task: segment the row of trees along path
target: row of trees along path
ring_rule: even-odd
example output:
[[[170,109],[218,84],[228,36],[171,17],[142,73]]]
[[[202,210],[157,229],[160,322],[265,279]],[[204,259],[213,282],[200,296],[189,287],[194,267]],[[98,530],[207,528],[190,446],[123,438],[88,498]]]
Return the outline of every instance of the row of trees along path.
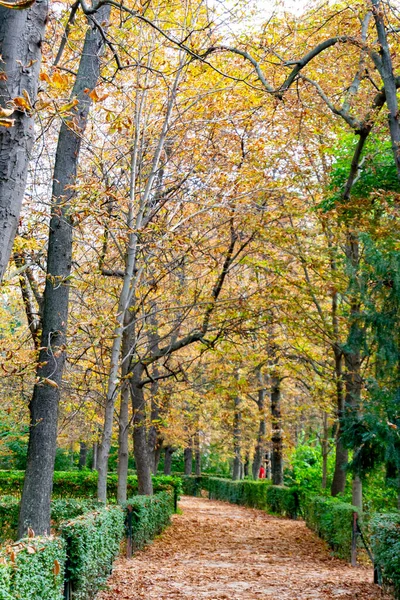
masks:
[[[362,566],[353,568],[343,561],[332,557],[325,544],[307,529],[304,522],[282,519],[268,515],[262,511],[199,498],[185,498],[179,503],[183,514],[174,516],[173,525],[156,541],[131,559],[119,559],[109,580],[107,589],[99,594],[96,600],[133,599],[215,599],[244,600],[260,598],[269,598],[277,600],[323,600],[336,598],[340,599],[363,600],[388,599],[373,582],[372,567]]]

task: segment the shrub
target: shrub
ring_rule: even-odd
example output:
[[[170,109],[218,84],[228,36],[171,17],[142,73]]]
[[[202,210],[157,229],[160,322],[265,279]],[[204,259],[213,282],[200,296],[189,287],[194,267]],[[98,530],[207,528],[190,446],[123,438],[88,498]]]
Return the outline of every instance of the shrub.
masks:
[[[51,506],[51,520],[52,528],[57,531],[58,526],[61,521],[74,518],[80,515],[95,509],[99,507],[99,502],[92,500],[86,500],[71,498],[65,499],[57,499],[52,501]],[[9,540],[15,540],[18,526],[19,510],[19,499],[12,496],[4,496],[0,498],[0,543]]]
[[[306,523],[308,527],[317,533],[321,538],[325,540],[334,551],[336,555],[347,560],[351,560],[351,549],[353,525],[353,514],[359,510],[350,504],[341,501],[335,498],[324,497],[320,496],[312,496],[306,501],[304,509]]]
[[[370,525],[371,529],[371,539],[372,551],[375,560],[375,564],[380,567],[384,584],[393,586],[396,598],[400,599],[400,511],[391,513],[377,514],[372,517]]]
[[[147,542],[151,540],[157,535],[169,524],[171,515],[174,511],[174,497],[171,491],[159,492],[153,496],[136,496],[128,500],[125,506],[128,512],[132,512],[132,532],[129,531],[129,522],[127,518],[126,523],[128,536],[131,535],[134,548],[139,549],[143,547]]]
[[[67,497],[86,498],[97,498],[97,482],[98,476],[97,472],[91,471],[57,471],[54,473],[53,490],[53,498],[63,498]],[[24,471],[0,471],[0,495],[11,495],[16,497],[20,497],[23,489]],[[175,497],[177,498],[181,490],[181,478],[170,476],[155,476],[153,479],[153,486],[155,492],[167,489],[169,487],[173,487],[175,491]],[[117,496],[117,489],[118,479],[117,474],[112,473],[108,475],[107,482],[108,499],[116,501]],[[127,486],[128,498],[138,493],[138,488],[137,477],[131,474],[128,478],[128,488]]]
[[[0,600],[63,600],[63,585],[64,567],[66,558],[65,545],[62,539],[49,537],[44,538],[37,537],[20,540],[21,541],[8,547],[0,553],[1,562],[0,569]]]
[[[104,507],[97,511],[87,513],[71,521],[62,523],[60,527],[60,532],[66,543],[68,557],[65,574],[66,582],[72,589],[74,600],[87,600],[93,598],[101,585],[106,579],[111,570],[113,560],[118,553],[124,530],[124,512],[119,506]]]
[[[295,487],[276,486],[270,485],[266,490],[266,507],[268,512],[294,519],[299,515],[300,511],[299,493]]]
[[[202,484],[202,477],[194,476],[182,476],[182,486],[183,494],[191,496],[198,496],[201,494]]]
[[[262,509],[266,509],[266,491],[271,485],[270,481],[264,480],[253,481],[247,480],[234,481],[222,478],[215,478],[209,477],[202,479],[201,485],[209,491],[210,498],[213,498],[251,507]]]

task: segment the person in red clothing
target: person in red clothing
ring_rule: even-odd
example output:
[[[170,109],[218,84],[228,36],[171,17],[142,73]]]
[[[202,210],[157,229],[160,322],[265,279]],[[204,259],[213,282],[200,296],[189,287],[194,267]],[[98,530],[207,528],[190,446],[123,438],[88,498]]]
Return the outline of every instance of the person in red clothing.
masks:
[[[266,474],[265,468],[264,468],[262,464],[259,470],[259,475],[258,475],[260,479],[261,479],[265,478]]]

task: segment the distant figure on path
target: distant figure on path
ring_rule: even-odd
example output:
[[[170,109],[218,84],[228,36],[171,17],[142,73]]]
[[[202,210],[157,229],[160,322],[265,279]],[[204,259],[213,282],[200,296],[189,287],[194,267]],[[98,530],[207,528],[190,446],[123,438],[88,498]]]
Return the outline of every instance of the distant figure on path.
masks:
[[[265,469],[263,465],[261,465],[259,470],[259,474],[258,475],[259,479],[264,479],[266,477],[266,473]]]

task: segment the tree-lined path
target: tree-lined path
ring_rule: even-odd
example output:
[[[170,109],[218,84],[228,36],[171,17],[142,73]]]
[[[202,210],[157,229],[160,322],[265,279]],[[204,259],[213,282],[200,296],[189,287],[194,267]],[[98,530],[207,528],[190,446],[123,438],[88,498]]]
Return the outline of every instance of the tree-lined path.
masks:
[[[352,568],[343,561],[332,558],[324,543],[308,530],[303,521],[292,521],[273,517],[259,510],[249,509],[203,498],[182,498],[180,506],[184,514],[174,516],[174,523],[162,536],[131,560],[121,559],[117,562],[107,590],[98,595],[98,600],[131,599],[186,599],[245,600],[261,598],[269,598],[277,600],[325,600],[330,599],[375,600],[385,598],[379,588],[372,583],[372,569],[364,567]]]

